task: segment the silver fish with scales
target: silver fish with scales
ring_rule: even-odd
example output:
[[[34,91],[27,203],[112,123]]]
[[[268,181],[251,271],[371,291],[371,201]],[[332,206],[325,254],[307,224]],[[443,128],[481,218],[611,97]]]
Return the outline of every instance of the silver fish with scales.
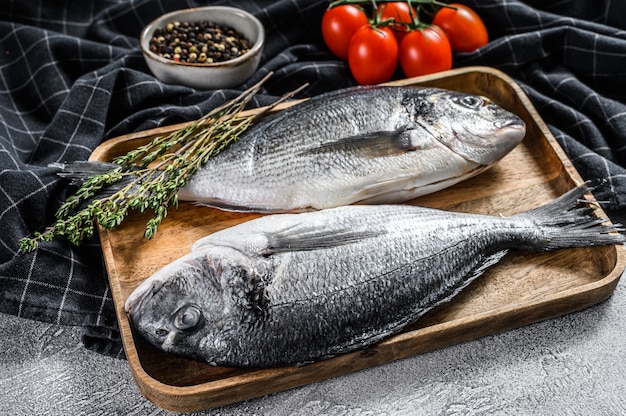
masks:
[[[587,188],[581,185],[545,206],[508,217],[500,217],[450,212],[407,205],[354,205],[306,213],[269,215],[214,233],[197,241],[188,254],[166,266],[142,283],[128,298],[125,307],[136,330],[151,343],[164,351],[224,366],[265,367],[307,363],[363,348],[398,332],[430,310],[451,299],[513,249],[543,251],[582,246],[621,244],[626,241],[620,227],[603,224],[588,205],[579,203]]]
[[[498,161],[518,145],[525,135],[525,123],[520,118],[483,97],[435,88],[373,86],[345,89],[320,95],[262,120],[247,130],[238,141],[208,161],[179,192],[179,199],[233,211],[292,212],[321,209],[356,203],[398,203],[445,188],[480,173]]]

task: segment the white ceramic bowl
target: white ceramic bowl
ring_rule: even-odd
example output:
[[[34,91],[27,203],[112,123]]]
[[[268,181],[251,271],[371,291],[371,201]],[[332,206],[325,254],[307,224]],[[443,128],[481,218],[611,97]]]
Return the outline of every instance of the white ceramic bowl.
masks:
[[[237,8],[222,6],[209,6],[204,7],[180,10],[166,14],[154,20],[143,29],[140,38],[141,49],[148,65],[153,74],[159,79],[167,83],[184,85],[199,89],[217,89],[234,87],[242,83],[252,75],[258,66],[264,45],[265,37],[264,29],[259,20],[247,12]],[[191,22],[205,20],[230,27],[245,36],[251,45],[251,49],[246,53],[236,58],[227,61],[214,63],[194,63],[178,62],[162,57],[155,53],[151,52],[149,44],[156,28],[164,28],[168,23],[176,21],[182,22],[187,21]]]

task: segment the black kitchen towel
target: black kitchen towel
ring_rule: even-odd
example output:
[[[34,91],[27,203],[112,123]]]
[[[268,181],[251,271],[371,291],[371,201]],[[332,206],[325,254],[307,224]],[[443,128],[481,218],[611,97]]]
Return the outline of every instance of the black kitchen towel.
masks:
[[[101,142],[120,135],[198,118],[271,72],[275,73],[251,105],[260,106],[306,82],[310,86],[299,95],[305,97],[355,84],[345,63],[336,60],[325,48],[318,29],[327,1],[296,0],[216,1],[174,0],[97,0],[86,2],[54,0],[6,0],[0,10],[0,312],[54,323],[84,326],[84,346],[110,355],[123,356],[99,241],[94,236],[77,248],[62,240],[42,244],[36,251],[26,254],[19,252],[18,240],[53,223],[55,211],[70,191],[68,184],[47,167],[49,163],[85,160]],[[596,194],[607,211],[626,207],[626,22],[626,2],[567,0],[555,2],[500,0],[465,0],[485,19],[492,42],[474,53],[455,55],[455,66],[486,65],[499,68],[518,81],[584,178],[605,177],[609,182]],[[267,43],[259,69],[247,83],[233,90],[203,91],[161,83],[148,71],[137,41],[142,27],[158,16],[174,9],[220,4],[241,7],[255,14],[266,27]]]

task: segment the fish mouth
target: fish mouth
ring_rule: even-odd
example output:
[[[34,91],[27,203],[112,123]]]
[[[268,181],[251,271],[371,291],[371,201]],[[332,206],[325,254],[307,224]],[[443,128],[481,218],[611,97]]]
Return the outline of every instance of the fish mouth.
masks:
[[[164,285],[168,282],[172,283],[177,280],[181,272],[190,267],[193,269],[202,270],[202,265],[191,255],[187,255],[174,262],[167,264],[145,280],[130,294],[125,303],[124,307],[127,312],[140,308],[142,304],[159,292]]]
[[[152,280],[148,279],[141,283],[131,294],[126,301],[124,307],[126,312],[130,314],[132,318],[136,318],[139,316],[142,309],[142,305],[154,296],[164,286],[164,282],[161,280]]]
[[[482,165],[489,166],[501,159],[519,144],[525,136],[526,130],[526,125],[524,121],[518,117],[494,121],[493,128],[489,134],[483,134],[467,135],[465,132],[455,131],[457,139],[450,147],[453,151],[469,161]]]
[[[495,145],[498,149],[501,157],[507,154],[521,142],[525,136],[526,132],[526,125],[524,121],[517,117],[515,118],[494,122],[494,126],[496,127],[495,138]]]
[[[496,128],[495,137],[500,140],[508,142],[514,142],[515,144],[519,143],[524,136],[526,132],[526,124],[522,120],[518,118],[513,118],[515,119],[500,120],[493,123]]]

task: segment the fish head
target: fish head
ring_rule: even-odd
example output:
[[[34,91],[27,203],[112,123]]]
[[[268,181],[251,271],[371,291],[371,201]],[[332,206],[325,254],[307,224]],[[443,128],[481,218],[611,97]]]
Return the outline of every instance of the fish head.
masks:
[[[425,94],[414,93],[413,97],[405,98],[405,105],[412,114],[416,123],[423,123],[431,126],[430,131],[437,140],[454,152],[467,160],[483,165],[488,166],[497,161],[507,154],[521,142],[526,132],[525,122],[517,115],[501,107],[486,97],[448,90],[428,89],[429,93]]]
[[[228,279],[232,269],[203,251],[191,253],[165,266],[143,282],[128,298],[125,308],[136,331],[144,338],[159,349],[175,355],[194,358],[204,361],[211,361],[211,351],[206,351],[205,345],[218,342],[227,320],[226,304],[222,279]]]

